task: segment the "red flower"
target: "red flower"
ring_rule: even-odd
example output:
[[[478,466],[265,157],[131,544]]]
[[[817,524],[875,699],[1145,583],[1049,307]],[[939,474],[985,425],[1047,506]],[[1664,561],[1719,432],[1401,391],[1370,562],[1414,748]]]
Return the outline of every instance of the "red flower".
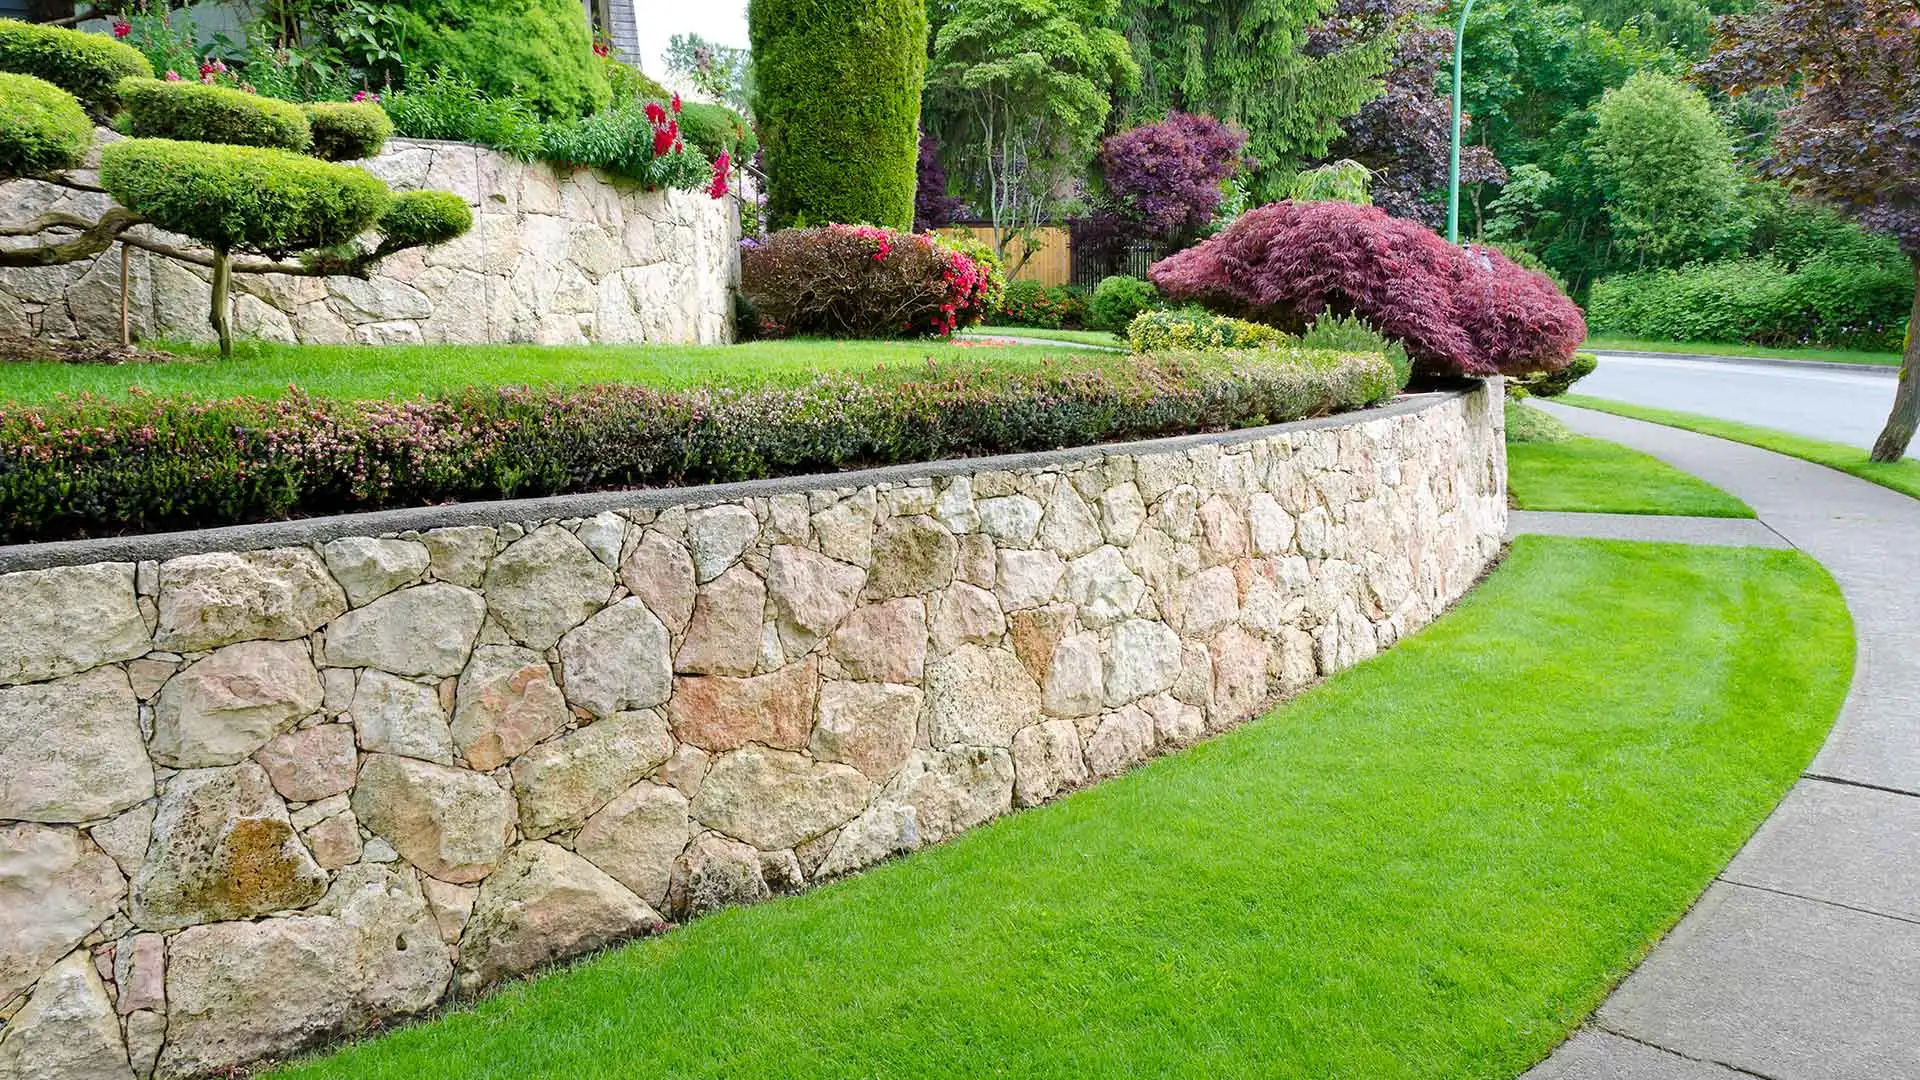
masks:
[[[682,102],[681,97],[677,91],[671,99],[671,109],[673,113],[678,114],[682,111]]]
[[[611,47],[609,43],[604,41],[595,41],[593,48],[595,55],[602,58],[610,57]]]
[[[116,38],[123,39],[130,35],[132,31],[132,27],[128,21],[123,19],[114,21],[112,25],[112,30],[113,34]]]
[[[645,107],[645,114],[649,122],[657,126],[662,125],[666,122],[666,111],[656,102],[648,102]]]
[[[653,150],[656,157],[663,157],[670,151],[674,140],[673,135],[666,127],[655,128]]]

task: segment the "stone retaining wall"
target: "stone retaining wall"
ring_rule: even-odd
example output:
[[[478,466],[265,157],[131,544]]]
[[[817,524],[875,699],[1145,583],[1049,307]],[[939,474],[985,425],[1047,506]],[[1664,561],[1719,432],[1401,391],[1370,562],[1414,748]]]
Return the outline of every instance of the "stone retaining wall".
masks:
[[[1243,433],[751,485],[583,498],[575,510],[513,519],[513,503],[485,509],[503,522],[359,536],[353,518],[176,537],[165,561],[102,561],[116,542],[58,546],[58,565],[0,575],[0,976],[0,1076],[100,1078],[212,1074],[434,1009],[449,996],[705,912],[808,887],[1048,800],[1249,718],[1268,700],[1387,648],[1455,601],[1496,556],[1506,525],[1503,422],[1498,384],[1358,415]],[[9,549],[0,567],[40,561],[35,549]]]
[[[395,139],[378,158],[359,163],[398,190],[433,188],[460,193],[475,210],[475,226],[466,236],[439,247],[407,251],[385,261],[370,279],[235,275],[234,328],[240,337],[317,344],[483,343],[722,343],[732,340],[732,291],[738,280],[738,215],[735,201],[680,191],[646,192],[601,173],[523,162],[468,144]],[[49,268],[0,268],[0,335],[118,342],[120,331],[120,245],[93,260]],[[133,332],[140,337],[210,341],[208,272],[134,249],[128,293]],[[96,217],[110,202],[104,197],[32,181],[0,184],[0,224],[16,224],[55,210]],[[192,246],[175,235],[152,231],[173,244]]]

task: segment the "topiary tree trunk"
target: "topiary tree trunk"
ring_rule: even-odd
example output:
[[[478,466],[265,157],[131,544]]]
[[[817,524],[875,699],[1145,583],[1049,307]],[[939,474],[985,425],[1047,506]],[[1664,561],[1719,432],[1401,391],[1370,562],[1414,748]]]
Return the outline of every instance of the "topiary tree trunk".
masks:
[[[210,322],[217,335],[221,358],[231,358],[232,340],[230,314],[230,294],[232,267],[230,253],[223,248],[214,248],[213,253]]]

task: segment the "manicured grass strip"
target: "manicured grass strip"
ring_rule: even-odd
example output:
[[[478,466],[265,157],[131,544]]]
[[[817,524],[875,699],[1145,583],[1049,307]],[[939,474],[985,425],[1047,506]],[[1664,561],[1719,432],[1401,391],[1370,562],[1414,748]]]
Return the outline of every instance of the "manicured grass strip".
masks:
[[[1252,725],[1037,811],[1014,815],[943,846],[793,899],[723,913],[537,982],[518,984],[468,1010],[284,1070],[282,1080],[555,1077],[1222,1077],[1513,1078],[1546,1054],[1685,909],[1786,790],[1829,728],[1848,683],[1854,648],[1842,598],[1824,570],[1800,553],[1519,537],[1506,564],[1445,620]]]
[[[1516,507],[1527,510],[1749,518],[1756,516],[1746,504],[1717,488],[1654,457],[1612,442],[1591,438],[1578,438],[1563,442],[1521,442],[1508,446],[1509,491]]]
[[[554,385],[619,382],[677,389],[695,385],[797,383],[820,372],[896,365],[924,370],[928,360],[964,359],[1012,367],[1032,367],[1051,357],[1064,362],[1084,361],[1087,352],[1063,347],[1021,346],[990,350],[964,349],[943,341],[842,341],[798,340],[758,342],[732,346],[546,346],[518,345],[378,346],[307,346],[243,342],[228,362],[199,347],[176,346],[181,362],[114,366],[43,363],[0,363],[0,402],[34,404],[84,392],[119,398],[135,387],[156,395],[192,394],[203,398],[283,396],[291,384],[317,396],[344,399],[411,397],[473,386]]]
[[[1122,349],[1129,347],[1122,336],[1107,331],[1059,329],[1001,326],[978,326],[963,332],[966,336],[981,337],[1010,337],[1063,342]]]
[[[1902,360],[1899,353],[1815,348],[1774,348],[1738,343],[1673,342],[1603,336],[1589,338],[1582,347],[1583,351],[1601,352],[1610,351],[1647,352],[1820,361],[1870,365],[1898,366]]]
[[[1634,418],[1745,443],[1826,466],[1920,499],[1920,459],[1909,457],[1894,463],[1873,462],[1863,449],[1845,444],[1814,439],[1759,426],[1694,414],[1624,403],[1600,398],[1569,394],[1554,400],[1560,403]]]

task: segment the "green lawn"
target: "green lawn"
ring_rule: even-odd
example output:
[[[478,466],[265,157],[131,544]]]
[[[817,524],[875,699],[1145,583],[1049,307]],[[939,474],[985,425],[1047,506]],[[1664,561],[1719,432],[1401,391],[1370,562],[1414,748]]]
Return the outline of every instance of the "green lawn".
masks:
[[[1703,481],[1648,455],[1606,440],[1581,437],[1548,413],[1509,401],[1506,408],[1509,495],[1515,507],[1526,510],[1731,517],[1755,517],[1743,502]]]
[[[1854,652],[1846,609],[1829,576],[1802,553],[1519,537],[1505,565],[1439,624],[1242,729],[1039,810],[1013,815],[940,847],[802,896],[720,914],[535,982],[516,984],[468,1009],[276,1073],[283,1080],[696,1077],[1226,1077],[1511,1080],[1550,1050],[1687,908],[1786,790],[1828,730],[1848,683]]]
[[[250,342],[237,345],[234,358],[223,362],[204,348],[179,347],[180,362],[118,365],[0,363],[0,402],[38,403],[81,391],[120,397],[132,386],[157,394],[190,393],[205,397],[279,396],[292,384],[320,396],[362,398],[408,396],[475,385],[520,385],[634,382],[674,388],[698,384],[803,381],[817,372],[895,364],[922,367],[930,360],[992,358],[996,363],[1036,364],[1047,358],[1084,363],[1087,352],[1060,347],[1013,346],[988,349],[928,340],[899,342],[802,340],[761,342],[732,346],[549,346],[515,345],[406,346],[305,346]]]
[[[980,326],[967,329],[963,334],[976,337],[1003,336],[1072,343],[1122,349],[1128,348],[1128,343],[1124,337],[1107,331],[1055,329],[1003,326]]]
[[[1581,351],[1600,352],[1611,350],[1635,352],[1651,352],[1822,361],[1857,364],[1898,366],[1901,361],[1900,353],[1808,348],[1772,348],[1741,343],[1672,342],[1605,336],[1588,338]]]
[[[1768,428],[1693,414],[1637,405],[1570,393],[1556,400],[1562,404],[1608,412],[1745,443],[1823,465],[1920,499],[1920,460],[1911,456],[1894,463],[1873,462],[1864,449],[1845,444],[1808,438]]]

